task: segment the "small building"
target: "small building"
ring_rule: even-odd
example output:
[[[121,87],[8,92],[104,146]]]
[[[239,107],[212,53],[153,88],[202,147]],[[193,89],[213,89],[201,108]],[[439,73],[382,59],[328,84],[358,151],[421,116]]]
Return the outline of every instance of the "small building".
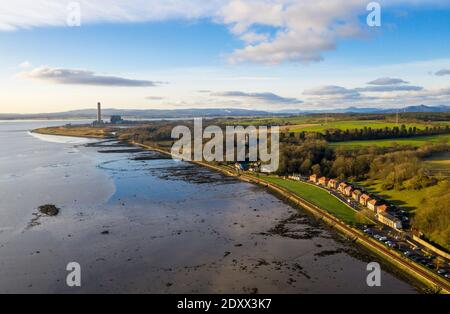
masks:
[[[403,228],[402,223],[399,219],[385,212],[383,212],[378,214],[377,213],[377,217],[378,221],[392,228],[397,229],[401,229]]]
[[[388,206],[386,205],[379,205],[381,206],[377,206],[377,213],[387,213],[388,211]]]
[[[239,162],[235,164],[235,166],[236,170],[241,171],[245,171],[249,170],[250,166],[249,163],[245,162]]]
[[[345,190],[348,186],[347,184],[342,182],[343,183],[340,183],[338,187],[338,191],[342,193],[343,194],[345,194]]]
[[[364,206],[367,206],[369,199],[370,201],[370,196],[366,194],[362,194],[360,197],[359,203]]]
[[[294,175],[296,174],[289,176],[288,178],[295,181],[301,181],[301,179],[300,175]]]
[[[313,174],[315,175],[311,175],[309,178],[309,182],[310,181],[314,183],[317,183],[318,181],[317,175]]]
[[[260,170],[261,173],[270,174],[274,172],[273,166],[269,165],[261,165]]]
[[[357,202],[360,202],[360,198],[363,193],[359,190],[357,189],[355,190],[354,190],[352,194],[352,198]]]
[[[369,209],[375,212],[377,211],[377,207],[378,201],[374,199],[372,199],[368,201],[367,206]]]
[[[329,179],[325,177],[321,177],[319,180],[319,184],[325,186],[327,186]]]
[[[351,197],[352,195],[353,187],[349,185],[350,186],[348,186],[344,189],[344,193],[346,196]]]
[[[328,188],[335,189],[339,188],[338,187],[338,183],[337,180],[332,179],[330,180],[329,180],[328,184]]]
[[[110,123],[113,124],[120,124],[124,122],[123,118],[119,115],[111,115],[110,119]]]

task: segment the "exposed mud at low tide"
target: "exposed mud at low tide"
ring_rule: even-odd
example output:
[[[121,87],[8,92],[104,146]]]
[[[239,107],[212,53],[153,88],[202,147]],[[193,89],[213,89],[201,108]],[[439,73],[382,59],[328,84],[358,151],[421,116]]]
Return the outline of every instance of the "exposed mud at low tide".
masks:
[[[0,292],[119,293],[385,293],[393,292],[414,293],[414,288],[386,272],[382,273],[383,287],[374,289],[366,286],[366,257],[353,244],[310,216],[284,203],[263,189],[197,166],[165,158],[154,152],[131,152],[129,146],[116,141],[103,141],[85,146],[56,146],[33,139],[26,143],[32,150],[21,147],[16,148],[24,157],[21,166],[26,176],[12,179],[5,165],[1,179],[21,188],[14,190],[0,191],[1,208],[11,208],[10,212],[0,212],[0,275]],[[67,262],[77,261],[82,266],[82,287],[76,290],[66,286],[65,282]],[[22,232],[40,204],[56,204],[63,209],[57,217],[41,217],[33,227]],[[30,209],[19,213],[24,219],[12,220],[8,215],[22,208]],[[41,166],[52,164],[65,164],[56,168]],[[42,151],[37,159],[33,152],[38,149]],[[112,151],[99,155],[98,150]],[[367,255],[367,260],[373,261],[374,257]],[[59,154],[56,161],[50,157]]]

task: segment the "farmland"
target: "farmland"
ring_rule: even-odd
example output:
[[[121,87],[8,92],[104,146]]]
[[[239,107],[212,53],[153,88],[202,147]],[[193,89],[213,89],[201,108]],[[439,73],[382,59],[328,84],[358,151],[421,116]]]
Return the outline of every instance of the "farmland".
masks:
[[[408,122],[397,124],[396,122],[392,122],[375,120],[351,120],[349,121],[335,121],[327,123],[315,124],[308,124],[287,126],[282,129],[291,132],[314,132],[323,133],[327,130],[334,129],[346,130],[357,129],[361,129],[365,127],[375,129],[393,128],[404,124],[408,128],[416,128],[422,130],[427,127],[431,127],[441,125],[445,126],[449,124],[444,122],[434,123],[406,123]]]
[[[442,135],[428,136],[407,138],[393,139],[370,140],[358,141],[354,141],[340,142],[330,143],[331,146],[335,148],[341,147],[344,148],[352,148],[373,146],[384,147],[388,147],[392,146],[396,144],[415,147],[419,147],[431,143],[436,143],[445,142],[450,144],[450,135],[446,134],[447,135]]]

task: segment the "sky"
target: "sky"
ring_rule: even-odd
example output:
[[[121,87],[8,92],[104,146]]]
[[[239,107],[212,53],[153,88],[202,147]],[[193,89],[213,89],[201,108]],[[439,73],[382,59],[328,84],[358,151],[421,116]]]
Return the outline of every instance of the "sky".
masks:
[[[225,108],[261,109],[271,111],[345,108],[350,107],[399,108],[411,105],[450,105],[450,0],[392,0],[375,2],[360,0],[144,0],[99,0],[95,1],[35,0],[16,0],[0,2],[0,113],[29,113],[58,112],[77,109],[94,108],[99,100],[106,108],[139,109]]]

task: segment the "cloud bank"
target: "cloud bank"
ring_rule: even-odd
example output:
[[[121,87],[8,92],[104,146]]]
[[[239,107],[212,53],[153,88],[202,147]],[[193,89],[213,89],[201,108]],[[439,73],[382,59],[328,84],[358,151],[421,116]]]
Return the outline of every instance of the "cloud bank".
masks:
[[[136,80],[113,76],[108,76],[98,75],[91,71],[57,68],[40,67],[27,72],[23,72],[19,74],[22,77],[46,81],[58,84],[79,85],[105,86],[124,87],[152,87],[157,86],[161,82],[156,82],[144,80]]]
[[[408,84],[410,83],[403,80],[404,79],[394,78],[385,77],[383,78],[379,78],[375,80],[368,83],[366,84],[373,85],[395,85],[404,84]]]
[[[228,91],[226,92],[222,92],[212,93],[211,96],[222,97],[232,98],[245,99],[263,102],[264,103],[288,105],[300,104],[304,101],[294,98],[286,98],[269,92],[265,93],[248,93],[240,91]]]
[[[435,73],[436,76],[441,76],[450,75],[450,69],[443,69]]]

